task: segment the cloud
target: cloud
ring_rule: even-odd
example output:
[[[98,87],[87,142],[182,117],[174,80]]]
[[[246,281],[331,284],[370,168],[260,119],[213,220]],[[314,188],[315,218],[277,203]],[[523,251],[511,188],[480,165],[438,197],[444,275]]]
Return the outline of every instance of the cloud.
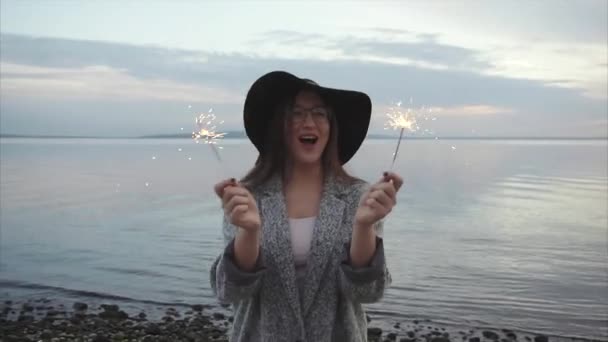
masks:
[[[435,107],[429,108],[435,116],[469,116],[490,115],[505,114],[512,113],[513,109],[504,108],[488,105],[463,105],[465,106],[447,107],[444,108],[440,107]]]
[[[374,110],[379,120],[386,121],[386,113],[400,113],[407,114],[414,117],[418,122],[442,120],[449,118],[457,118],[461,120],[472,117],[514,114],[514,109],[498,107],[489,105],[477,104],[444,107],[432,106],[420,106],[408,105],[402,102],[400,106],[395,104],[378,106]]]
[[[586,135],[589,131],[582,129],[565,130],[583,122],[605,119],[607,100],[585,98],[583,89],[558,87],[535,80],[483,74],[468,70],[432,69],[416,66],[346,58],[327,60],[268,57],[240,54],[220,54],[212,52],[168,49],[152,46],[141,46],[104,42],[32,37],[2,34],[0,41],[1,54],[2,132],[7,133],[22,130],[27,120],[29,131],[38,129],[30,123],[70,122],[70,130],[89,119],[75,120],[76,115],[96,117],[99,134],[105,134],[112,126],[112,134],[116,133],[115,120],[128,121],[120,126],[122,134],[136,134],[163,133],[172,122],[179,125],[192,119],[186,114],[178,118],[167,114],[183,111],[190,101],[198,101],[201,106],[219,103],[219,112],[233,128],[241,126],[242,101],[250,85],[261,75],[272,70],[287,70],[300,76],[310,78],[326,86],[361,90],[369,94],[374,104],[375,123],[380,121],[382,106],[398,100],[413,98],[416,105],[443,108],[446,114],[441,118],[441,135],[469,134],[472,128],[497,135],[553,135],[558,131],[566,135]],[[455,49],[450,58],[471,64],[475,62],[474,53]],[[82,105],[83,101],[96,102],[86,113],[65,109]],[[434,58],[439,51],[424,53],[420,58]],[[449,47],[427,41],[433,48],[442,49]],[[147,120],[145,129],[133,123]],[[321,39],[302,35],[301,39]],[[438,57],[441,63],[450,63],[449,58],[442,60]],[[381,130],[382,126],[373,126],[371,130]],[[55,124],[63,130],[65,125]],[[44,116],[39,112],[44,107]]]
[[[268,47],[279,47],[283,49],[287,49],[296,47],[301,50],[319,51],[319,55],[327,54],[328,50],[333,51],[336,57],[344,59],[355,59],[371,61],[382,60],[399,64],[411,64],[431,68],[460,68],[483,69],[491,68],[491,64],[483,60],[479,51],[451,45],[438,42],[438,34],[415,33],[411,31],[386,28],[372,28],[365,31],[364,36],[335,37],[312,33],[304,33],[288,30],[276,30],[263,33],[260,37],[250,42],[252,47],[262,44]]]
[[[376,32],[381,34],[400,35],[408,35],[415,34],[414,32],[409,30],[399,29],[384,27],[374,27],[366,29],[371,32]]]
[[[481,127],[485,134],[492,133],[492,129],[488,130],[481,123],[488,120],[509,120],[506,116],[516,114],[513,109],[497,107],[489,105],[477,104],[444,107],[432,106],[417,106],[413,104],[401,103],[400,107],[396,104],[379,106],[374,110],[375,114],[372,118],[371,128],[379,129],[382,126],[385,130],[391,128],[387,126],[387,113],[395,114],[400,112],[414,119],[416,123],[416,131],[407,134],[418,136],[442,136],[454,134],[454,131],[450,129],[450,126],[460,126],[459,135],[468,135],[472,133],[476,133],[475,127]]]
[[[581,1],[559,0],[527,2],[511,1],[493,1],[461,0],[456,2],[440,1],[416,1],[390,4],[391,10],[395,15],[390,17],[394,22],[401,16],[406,24],[386,22],[386,25],[405,26],[409,29],[413,27],[435,29],[449,34],[468,33],[472,38],[486,35],[493,36],[498,40],[504,37],[512,38],[517,41],[524,41],[531,44],[542,42],[560,42],[566,45],[575,45],[581,43],[597,43],[604,44],[608,38],[607,22],[608,4],[605,0],[589,0]]]
[[[473,73],[523,79],[537,80],[545,84],[584,90],[584,95],[597,98],[606,98],[606,85],[605,68],[602,64],[608,53],[605,44],[580,43],[567,45],[542,40],[532,43],[506,43],[499,40],[490,44],[477,44],[475,48],[446,43],[444,37],[435,33],[423,33],[399,29],[375,27],[370,29],[354,30],[350,36],[338,36],[302,33],[295,31],[283,30],[271,31],[263,34],[251,44],[252,48],[270,51],[264,57],[279,57],[292,60],[296,55],[304,59],[343,60],[351,60],[410,66],[421,68],[439,70],[467,71]]]
[[[341,40],[335,43],[335,48],[339,48],[344,55],[383,57],[408,60],[415,62],[419,62],[431,66],[437,66],[449,69],[460,69],[464,68],[475,69],[487,69],[491,67],[491,64],[481,59],[476,51],[460,47],[437,43],[433,40],[429,40],[413,42],[390,42],[353,38]]]
[[[252,46],[256,46],[259,44],[271,43],[279,45],[308,44],[323,44],[327,43],[327,36],[316,33],[305,33],[288,30],[273,30],[262,33],[258,38],[254,39],[249,42]]]
[[[98,66],[85,66],[73,68],[64,68],[33,66],[0,62],[0,76],[2,80],[2,95],[12,97],[30,97],[33,93],[38,97],[52,98],[67,101],[71,99],[86,100],[99,100],[106,99],[203,102],[210,104],[232,103],[234,104],[242,102],[242,95],[221,89],[163,79],[148,80],[137,78],[128,74],[126,69],[118,69],[102,65]]]
[[[112,68],[123,70],[137,78],[148,79],[171,79],[183,82],[200,84],[208,78],[224,72],[216,65],[211,68],[207,67],[206,59],[208,54],[204,52],[178,49],[168,49],[155,46],[141,46],[118,43],[52,38],[44,38],[9,34],[2,34],[0,42],[1,60],[8,63],[61,68],[73,68],[102,65]]]

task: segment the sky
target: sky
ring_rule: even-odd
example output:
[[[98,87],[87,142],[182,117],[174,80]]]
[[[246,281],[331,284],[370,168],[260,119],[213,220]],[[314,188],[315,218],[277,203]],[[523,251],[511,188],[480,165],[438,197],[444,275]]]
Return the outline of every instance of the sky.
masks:
[[[386,112],[398,102],[436,120],[420,121],[420,127],[438,136],[542,137],[608,137],[608,0],[484,1],[296,1],[105,1],[1,0],[0,5],[0,134],[66,135],[123,137],[156,134],[174,134],[193,130],[195,114],[212,109],[224,122],[221,130],[243,130],[242,109],[246,93],[255,79],[272,70],[285,70],[325,86],[366,92],[372,98],[373,110],[369,133],[385,133]]]

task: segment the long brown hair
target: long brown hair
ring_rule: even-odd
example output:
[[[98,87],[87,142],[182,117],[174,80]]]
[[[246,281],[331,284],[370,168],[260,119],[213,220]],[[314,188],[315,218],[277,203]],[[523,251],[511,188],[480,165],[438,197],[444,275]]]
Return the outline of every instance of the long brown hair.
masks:
[[[295,100],[295,96],[282,101],[275,109],[272,119],[268,128],[263,150],[259,155],[252,169],[241,179],[241,183],[250,188],[254,188],[264,183],[276,175],[280,175],[284,181],[289,161],[289,150],[287,149],[286,132],[286,125],[289,117],[288,114],[293,107]],[[342,165],[339,159],[338,146],[338,127],[337,120],[332,109],[329,106],[326,100],[317,92],[313,82],[311,80],[311,85],[303,87],[296,95],[300,92],[313,92],[323,99],[325,106],[329,109],[330,131],[328,142],[322,154],[322,168],[324,177],[331,175],[339,181],[346,183],[352,183],[358,179],[348,174]]]

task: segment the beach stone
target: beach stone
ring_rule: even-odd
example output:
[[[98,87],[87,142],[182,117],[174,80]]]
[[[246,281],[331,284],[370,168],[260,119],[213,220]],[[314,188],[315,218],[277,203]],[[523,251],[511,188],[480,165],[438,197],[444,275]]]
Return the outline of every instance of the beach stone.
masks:
[[[55,310],[49,310],[48,312],[47,310],[46,316],[49,317],[55,316],[59,314],[59,312]]]
[[[34,308],[31,304],[27,303],[24,303],[22,306],[22,310],[26,312],[30,312],[34,310]]]
[[[104,311],[108,311],[115,312],[119,311],[119,306],[114,304],[104,304],[100,305],[100,308],[104,310]]]
[[[416,339],[402,338],[401,337],[400,342],[416,342]]]
[[[222,331],[221,331],[216,328],[214,328],[209,331],[209,332],[212,338],[213,337],[215,339],[219,338],[223,334]]]
[[[480,338],[478,337],[472,337],[471,339],[470,337],[468,341],[471,342],[480,342]]]
[[[83,311],[87,310],[88,306],[87,304],[80,302],[75,302],[73,305],[73,309],[77,311]]]
[[[213,318],[217,320],[223,320],[225,319],[225,315],[221,313],[217,312],[216,312],[214,313],[213,314]]]
[[[140,312],[138,315],[139,318],[142,319],[146,319],[147,316],[144,312]]]
[[[409,331],[408,330],[407,335],[409,338],[413,338],[415,337],[415,333],[413,331]]]
[[[50,330],[46,329],[40,334],[40,338],[43,339],[50,339],[52,338],[52,334]]]
[[[386,336],[388,340],[392,341],[396,341],[396,339],[397,335],[394,333],[388,333],[390,334],[386,334],[388,335]]]
[[[496,332],[488,331],[483,331],[482,334],[485,338],[493,340],[498,340],[499,338],[498,334],[494,333]],[[541,341],[534,341],[537,342],[543,342]]]
[[[529,336],[525,336],[525,338],[527,341],[531,341],[531,338]]]
[[[538,335],[534,337],[534,342],[548,342],[548,337],[544,335]]]
[[[34,316],[24,315],[23,314],[19,316],[17,320],[19,322],[33,322],[34,320]]]
[[[199,337],[199,335],[195,332],[191,331],[187,331],[183,336],[187,341],[196,341]]]
[[[367,330],[367,332],[368,336],[377,337],[381,336],[382,334],[382,330],[381,328],[373,327],[369,327]]]
[[[447,338],[443,337],[435,337],[431,339],[430,342],[449,342],[451,341]]]
[[[418,320],[414,320],[413,322],[416,326],[417,324],[418,326],[419,322]]]
[[[508,338],[513,340],[517,340],[517,336],[513,331],[510,331],[506,332],[507,339]]]
[[[96,337],[92,339],[92,342],[112,342],[110,338],[109,338],[104,335],[97,335]]]
[[[110,311],[106,310],[106,311],[100,313],[98,316],[104,319],[117,320],[123,320],[128,318],[128,314],[121,310],[119,311]]]
[[[367,313],[366,316],[367,323],[370,323],[371,322],[371,318]]]
[[[175,309],[171,308],[166,311],[166,315],[170,316],[179,317],[180,317],[180,315]]]
[[[150,323],[152,324],[148,324],[145,329],[145,333],[148,335],[160,335],[162,332],[159,326],[156,324]]]
[[[196,311],[197,312],[202,312],[203,310],[203,305],[199,304],[194,304],[196,305],[192,305],[192,310]]]
[[[394,326],[394,328],[399,329],[400,327],[400,323],[396,323]]]

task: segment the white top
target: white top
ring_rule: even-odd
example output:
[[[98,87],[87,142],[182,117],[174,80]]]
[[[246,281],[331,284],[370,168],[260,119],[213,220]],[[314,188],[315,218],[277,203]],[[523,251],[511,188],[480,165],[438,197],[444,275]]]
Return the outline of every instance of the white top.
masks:
[[[291,234],[291,242],[297,275],[302,275],[306,265],[310,252],[311,245],[316,218],[316,217],[298,218],[294,219],[290,217],[289,223]]]

